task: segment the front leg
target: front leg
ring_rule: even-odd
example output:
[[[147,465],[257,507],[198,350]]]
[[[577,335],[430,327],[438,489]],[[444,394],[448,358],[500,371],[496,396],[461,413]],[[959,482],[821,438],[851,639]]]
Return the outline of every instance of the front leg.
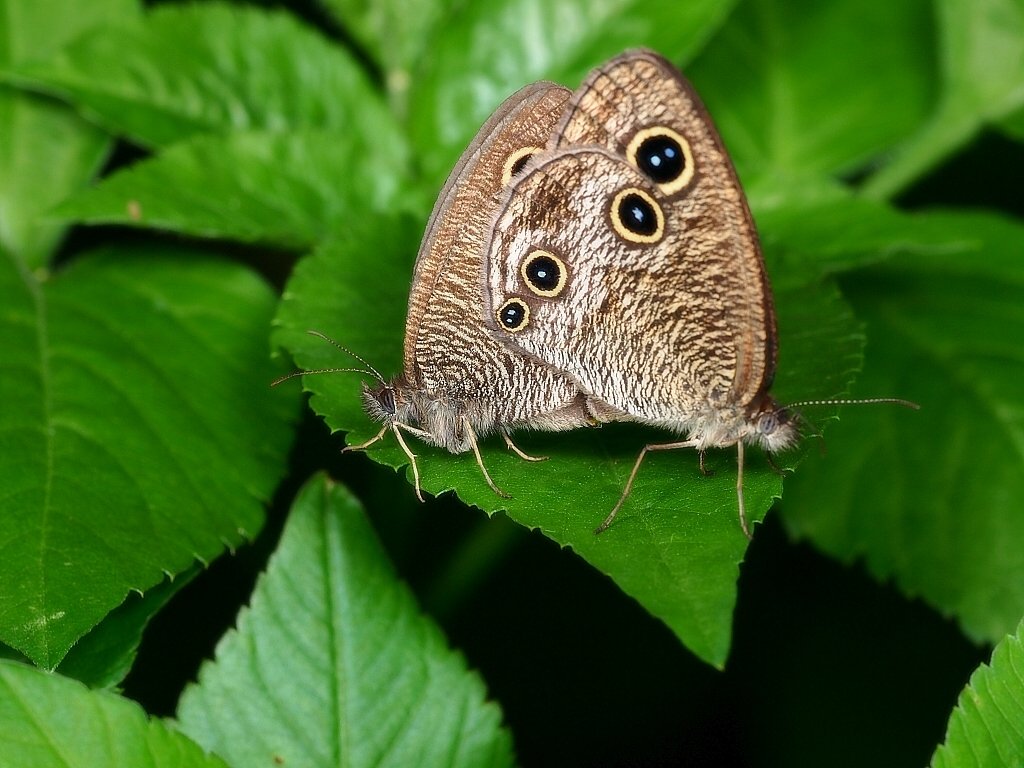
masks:
[[[524,452],[514,444],[507,430],[503,428],[500,430],[507,447],[522,459],[527,461],[534,462],[544,461],[549,458],[545,456],[537,457],[529,455]]]

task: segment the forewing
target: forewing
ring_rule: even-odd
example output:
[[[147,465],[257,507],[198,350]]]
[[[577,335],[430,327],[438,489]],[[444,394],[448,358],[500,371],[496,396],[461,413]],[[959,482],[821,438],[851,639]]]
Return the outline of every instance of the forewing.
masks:
[[[490,334],[485,324],[481,283],[484,253],[504,190],[548,140],[568,101],[569,90],[547,83],[538,83],[522,89],[498,108],[463,155],[441,193],[427,227],[414,272],[407,319],[404,368],[407,386],[427,395],[439,407],[474,413],[477,428],[485,431],[494,425],[546,424],[552,413],[574,411],[579,389],[569,377]],[[559,429],[576,424],[582,416],[551,420]]]

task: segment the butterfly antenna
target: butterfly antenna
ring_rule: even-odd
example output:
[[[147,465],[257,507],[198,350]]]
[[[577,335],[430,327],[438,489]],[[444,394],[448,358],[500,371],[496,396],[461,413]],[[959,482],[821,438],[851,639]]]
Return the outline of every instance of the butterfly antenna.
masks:
[[[885,398],[847,399],[840,399],[808,400],[795,402],[778,409],[778,411],[807,406],[840,405],[890,404],[895,404],[915,410],[919,410],[921,406],[914,402],[905,399],[884,397]]]
[[[379,378],[376,372],[358,368],[327,368],[325,369],[303,370],[290,373],[272,381],[270,386],[274,387],[290,379],[301,376],[307,375],[346,372],[355,372],[373,376]]]
[[[365,366],[367,370],[361,372],[368,373],[374,377],[382,384],[386,384],[384,377],[371,364],[354,352],[327,335],[315,330],[308,330],[307,333],[326,341],[352,357]]]
[[[271,388],[283,382],[296,377],[305,375],[348,372],[355,372],[373,377],[383,385],[388,385],[380,373],[374,367],[361,357],[333,339],[318,331],[308,329],[307,333],[322,339],[354,358],[365,366],[365,368],[339,367],[296,371],[278,378],[271,382]]]

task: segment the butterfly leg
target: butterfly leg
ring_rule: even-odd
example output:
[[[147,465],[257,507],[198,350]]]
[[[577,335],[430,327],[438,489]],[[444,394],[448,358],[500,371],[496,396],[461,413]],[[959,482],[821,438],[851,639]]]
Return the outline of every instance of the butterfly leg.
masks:
[[[415,491],[418,499],[422,502],[424,501],[421,491],[419,473],[415,455],[409,448],[401,434],[399,428],[405,429],[415,434],[421,433],[421,431],[403,424],[394,423],[386,425],[372,438],[361,444],[345,446],[341,453],[362,450],[381,440],[389,428],[393,431],[400,446],[409,459],[413,470]]]
[[[484,478],[491,489],[499,496],[503,498],[511,498],[511,495],[507,493],[497,486],[490,476],[483,462],[478,446],[475,434],[468,420],[463,419],[463,428]]]
[[[420,482],[420,477],[415,455],[408,446],[401,433],[400,428],[407,429],[406,425],[395,422],[390,425],[400,446],[410,461],[411,467],[413,472],[415,493],[420,502],[424,501],[421,491]]]
[[[744,445],[742,440],[737,441],[737,464],[738,468],[737,479],[737,498],[738,502],[739,518],[742,530],[747,539],[751,540],[752,536],[749,530],[746,518],[744,493],[743,486],[744,462]]]
[[[715,474],[715,470],[707,468],[705,462],[706,450],[698,450],[699,460],[699,470],[702,476],[707,477],[713,476]]]
[[[534,462],[544,461],[549,458],[545,456],[541,457],[537,457],[529,455],[524,452],[514,444],[508,432],[503,429],[502,428],[501,433],[508,448],[511,450],[522,459],[527,461]]]
[[[389,426],[385,425],[374,437],[358,445],[348,445],[342,448],[342,453],[363,450],[374,444],[382,439]]]
[[[649,444],[644,447],[637,458],[623,491],[617,503],[601,524],[595,529],[594,533],[599,534],[606,530],[611,524],[622,506],[630,494],[632,487],[641,465],[648,452],[660,450],[671,450],[697,447],[697,441],[688,440],[661,444]]]

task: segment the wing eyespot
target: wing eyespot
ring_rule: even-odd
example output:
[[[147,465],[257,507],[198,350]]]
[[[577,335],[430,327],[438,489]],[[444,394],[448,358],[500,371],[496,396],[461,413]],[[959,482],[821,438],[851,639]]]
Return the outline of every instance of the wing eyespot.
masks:
[[[635,134],[628,145],[626,151],[627,160],[646,176],[658,185],[660,191],[667,195],[675,194],[689,185],[694,178],[695,166],[692,150],[687,140],[677,132],[665,126],[654,126],[643,129]]]
[[[649,244],[658,242],[663,238],[665,229],[665,217],[660,205],[650,194],[637,187],[627,187],[613,196],[610,207],[609,214],[613,228],[619,236],[628,241],[640,244]]]
[[[568,269],[562,260],[549,251],[537,249],[532,251],[522,263],[520,271],[527,288],[536,295],[546,298],[554,298],[560,295],[566,286],[568,278]]]
[[[529,307],[525,302],[520,299],[514,297],[505,301],[496,312],[496,317],[499,324],[504,330],[514,333],[522,330],[528,325],[530,317],[530,312]]]
[[[513,152],[507,157],[503,166],[502,177],[502,186],[507,187],[512,181],[516,177],[522,173],[531,157],[540,152],[542,148],[534,146],[526,146],[518,149]]]

